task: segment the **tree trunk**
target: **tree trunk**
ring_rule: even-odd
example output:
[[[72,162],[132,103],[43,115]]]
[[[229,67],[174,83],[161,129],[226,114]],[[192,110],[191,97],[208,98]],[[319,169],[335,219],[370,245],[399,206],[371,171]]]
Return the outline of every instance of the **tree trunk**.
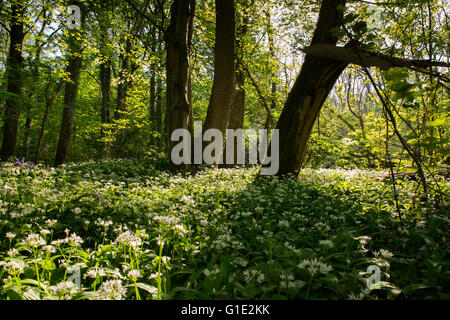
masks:
[[[165,34],[165,41],[167,50],[166,71],[166,126],[167,152],[170,158],[171,151],[176,142],[172,142],[170,138],[173,131],[177,129],[189,129],[192,123],[191,112],[190,95],[189,91],[190,87],[190,51],[192,28],[192,23],[195,10],[196,0],[174,0],[171,7],[171,18],[169,26]]]
[[[241,63],[244,55],[244,44],[248,29],[248,10],[251,4],[249,3],[243,7],[243,13],[242,17],[238,16],[236,17],[237,21],[235,45],[235,85],[228,124],[228,128],[234,130],[239,129],[243,129],[245,116],[245,100],[246,96],[245,85],[245,71]],[[234,140],[233,152],[234,150],[233,160],[234,158],[233,164],[225,164],[222,166],[229,168],[235,167],[238,160],[238,142]],[[224,160],[226,157],[226,148],[224,148]]]
[[[234,90],[235,56],[235,9],[234,0],[216,0],[216,32],[215,45],[214,78],[213,85],[204,127],[205,131],[212,128],[220,130],[224,137],[228,124]],[[216,155],[217,161],[220,155]]]
[[[45,128],[50,108],[59,92],[62,87],[63,82],[61,79],[57,85],[51,96],[49,98],[46,94],[45,99],[45,109],[41,124],[41,127],[38,136],[37,144],[34,161],[35,164],[38,164],[40,158],[40,154],[43,142],[43,140],[45,132]]]
[[[102,97],[101,112],[101,120],[102,124],[110,123],[110,108],[109,101],[110,103],[111,81],[111,62],[109,59],[100,64],[100,77]]]
[[[120,55],[121,66],[118,85],[117,90],[117,97],[116,104],[115,119],[120,119],[122,115],[125,110],[125,103],[127,92],[129,85],[129,81],[130,61],[129,57],[131,53],[132,46],[131,39],[127,38],[125,46],[125,52]]]
[[[205,130],[212,128],[218,129],[224,134],[227,127],[233,95],[234,85],[234,79],[235,65],[234,61],[235,39],[235,13],[234,0],[216,0],[216,31],[215,48],[214,77],[213,86],[204,127]]]
[[[306,56],[299,75],[296,80],[294,85],[289,94],[281,114],[276,128],[279,129],[279,150],[280,158],[278,175],[283,175],[289,173],[298,173],[301,168],[305,153],[308,140],[315,121],[323,105],[336,81],[347,65],[347,63],[331,59],[323,58],[307,54]],[[344,10],[339,10],[337,6],[345,6],[346,0],[323,0],[319,15],[319,19],[316,28],[311,44],[322,43],[336,45],[338,39],[332,35],[332,30],[340,26]]]
[[[111,59],[108,46],[109,38],[108,30],[110,26],[108,22],[107,11],[107,4],[106,0],[100,1],[101,8],[99,20],[100,34],[100,38],[99,49],[101,56],[101,62],[99,67],[99,71],[101,90],[101,107],[100,114],[102,126],[101,129],[101,138],[103,138],[105,134],[103,124],[110,123],[111,119],[110,99],[111,95],[111,75],[112,71],[111,64]],[[104,151],[106,146],[102,142],[102,151]]]
[[[83,31],[84,13],[82,8],[81,27],[79,30],[75,29],[68,30],[68,37],[67,41],[68,45],[68,50],[67,55],[68,63],[66,71],[69,76],[69,81],[66,82],[65,87],[64,102],[63,115],[56,154],[54,164],[57,166],[63,164],[67,157],[71,137],[78,90],[78,86],[82,62],[82,58],[81,54],[82,48],[82,40],[83,36],[79,33]]]
[[[157,92],[156,88],[157,74],[157,65],[154,61],[150,65],[150,98],[148,108],[148,112],[151,130],[152,130],[152,133],[150,137],[150,146],[156,146],[156,139],[153,133],[156,129],[157,116],[156,109],[157,98],[156,96]],[[150,45],[150,51],[152,55],[156,56],[157,52],[155,41],[153,40]],[[150,30],[154,35],[155,33],[156,29],[152,26]]]
[[[162,72],[161,67],[157,66],[156,71],[157,71],[156,80],[156,95],[155,118],[155,129],[159,134],[155,141],[155,145],[159,148],[164,150],[164,141],[165,141],[164,137],[163,114],[163,82],[161,76]],[[162,33],[158,30],[158,45],[157,49],[159,53],[162,49]]]
[[[11,10],[10,29],[10,44],[7,62],[7,69],[6,73],[7,81],[7,91],[13,95],[8,97],[5,104],[3,134],[2,147],[0,153],[0,157],[2,161],[6,161],[7,159],[15,154],[17,139],[18,122],[21,104],[20,99],[22,91],[22,80],[21,78],[23,65],[22,48],[24,37],[24,29],[23,14],[24,8],[20,1],[12,1]]]
[[[231,110],[229,118],[228,129],[239,129],[243,128],[244,123],[245,107],[245,90],[244,86],[245,78],[244,72],[241,70],[237,70],[235,79],[236,81],[235,86],[235,90],[231,106]]]
[[[273,29],[271,23],[271,17],[269,11],[266,12],[267,28],[267,33],[269,45],[269,60],[270,58],[269,64],[271,72],[270,73],[271,92],[270,101],[270,114],[267,115],[265,125],[265,129],[268,130],[272,129],[274,125],[273,120],[273,113],[276,107],[276,99],[277,85],[276,80],[277,73],[276,75],[275,58],[275,48],[273,36]]]

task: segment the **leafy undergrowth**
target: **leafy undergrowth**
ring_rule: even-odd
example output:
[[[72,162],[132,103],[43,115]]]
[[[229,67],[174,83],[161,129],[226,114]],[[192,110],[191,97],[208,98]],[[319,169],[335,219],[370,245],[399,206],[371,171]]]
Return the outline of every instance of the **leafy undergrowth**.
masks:
[[[24,164],[4,164],[0,170],[0,299],[333,299],[450,299],[449,247],[447,237],[450,224],[449,207],[439,207],[431,200],[424,204],[415,199],[416,182],[397,180],[400,218],[397,211],[389,180],[383,179],[384,172],[354,170],[304,170],[299,178],[259,177],[256,169],[205,169],[191,175],[169,173],[163,162],[117,160],[66,165],[57,169],[42,167],[28,167]],[[372,276],[379,281],[368,288],[366,278]],[[448,194],[450,184],[444,180],[440,184]],[[379,268],[380,280],[374,277]]]

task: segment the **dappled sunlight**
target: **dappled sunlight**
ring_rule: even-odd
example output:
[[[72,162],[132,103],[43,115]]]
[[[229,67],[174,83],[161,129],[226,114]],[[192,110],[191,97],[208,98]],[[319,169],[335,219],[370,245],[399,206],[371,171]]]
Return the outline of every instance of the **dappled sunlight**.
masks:
[[[224,169],[203,169],[191,174],[167,173],[165,162],[119,160],[66,165],[57,169],[6,164],[1,168],[2,252],[1,258],[3,286],[0,293],[4,298],[79,299],[199,299],[355,299],[444,297],[449,282],[441,277],[449,257],[442,235],[450,224],[447,216],[430,206],[424,206],[417,210],[431,219],[421,219],[409,205],[414,186],[408,180],[403,181],[399,198],[402,205],[403,225],[396,213],[390,185],[383,180],[383,172],[359,170],[304,170],[299,177],[283,178],[257,176],[258,168]],[[373,264],[381,270],[381,287],[369,290],[366,284],[367,268]]]

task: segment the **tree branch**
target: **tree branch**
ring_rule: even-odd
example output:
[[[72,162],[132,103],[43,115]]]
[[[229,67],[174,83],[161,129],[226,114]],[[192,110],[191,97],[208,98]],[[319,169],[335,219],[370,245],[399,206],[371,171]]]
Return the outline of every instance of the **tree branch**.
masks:
[[[397,67],[403,67],[414,68],[415,71],[424,72],[419,69],[429,68],[431,66],[448,68],[450,67],[450,63],[444,62],[426,60],[406,59],[398,58],[382,54],[383,53],[376,53],[367,51],[353,47],[340,47],[328,44],[318,43],[320,44],[314,44],[306,48],[301,49],[304,53],[328,59],[336,60],[354,64],[364,67],[377,67],[382,70],[386,70]]]
[[[155,27],[160,30],[164,35],[166,31],[165,29],[161,26],[158,25],[151,16],[148,15],[139,8],[130,0],[125,0],[140,16],[144,18],[149,22]]]

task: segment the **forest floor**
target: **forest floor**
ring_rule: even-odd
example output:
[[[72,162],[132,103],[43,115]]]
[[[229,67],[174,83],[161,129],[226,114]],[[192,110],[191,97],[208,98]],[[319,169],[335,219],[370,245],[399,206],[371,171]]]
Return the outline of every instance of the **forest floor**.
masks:
[[[326,169],[316,170],[304,169],[299,178],[260,177],[253,168],[215,170],[206,168],[190,175],[170,173],[163,161],[110,160],[66,165],[56,169],[42,166],[32,167],[25,164],[3,164],[0,173],[0,299],[339,299],[450,299],[450,249],[448,236],[450,221],[448,204],[439,206],[433,198],[423,205],[415,198],[416,182],[397,179],[398,211],[390,179],[382,179],[388,173],[377,171]],[[442,177],[440,185],[448,195],[450,182]],[[369,288],[365,279],[371,277],[377,282]]]

